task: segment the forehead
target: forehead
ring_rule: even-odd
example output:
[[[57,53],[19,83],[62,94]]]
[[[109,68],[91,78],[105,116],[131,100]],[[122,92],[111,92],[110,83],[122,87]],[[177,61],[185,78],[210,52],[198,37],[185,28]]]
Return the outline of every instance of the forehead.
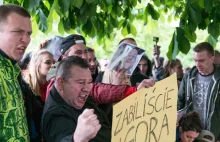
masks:
[[[186,136],[190,137],[191,138],[195,138],[200,134],[194,131],[187,131],[185,132],[184,132]]]
[[[16,28],[21,29],[27,31],[31,31],[32,29],[31,25],[31,21],[29,17],[25,17],[20,15],[13,12],[9,14],[7,18],[6,24],[2,23],[4,24],[1,25],[10,26],[10,28]]]
[[[78,43],[70,47],[70,51],[74,51],[81,50],[83,51],[87,49],[86,48],[85,44],[81,43]]]
[[[90,71],[89,68],[84,68],[74,65],[73,65],[70,70],[70,74],[72,78],[73,77],[75,79],[90,79],[91,77]]]
[[[204,59],[212,57],[211,56],[208,52],[204,50],[205,51],[198,52],[194,52],[194,58],[197,59]]]
[[[88,52],[88,57],[91,58],[95,58],[95,56],[94,52]]]
[[[139,63],[140,64],[147,64],[147,60],[143,59],[141,59]]]
[[[53,59],[53,56],[52,55],[48,53],[44,53],[43,55],[42,53],[42,58],[46,60],[49,59]]]

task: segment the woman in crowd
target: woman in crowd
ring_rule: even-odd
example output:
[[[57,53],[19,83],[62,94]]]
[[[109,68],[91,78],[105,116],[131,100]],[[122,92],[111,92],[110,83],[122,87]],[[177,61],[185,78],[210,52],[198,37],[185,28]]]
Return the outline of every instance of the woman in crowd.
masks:
[[[139,69],[141,74],[147,76],[149,79],[152,75],[152,66],[151,62],[145,53],[141,58],[138,64]]]
[[[47,76],[49,70],[53,64],[54,62],[52,54],[48,51],[44,49],[40,49],[42,50],[39,50],[35,53],[32,55],[28,68],[28,72],[25,76],[25,79],[27,83],[28,83],[35,94],[36,96],[40,96],[43,101],[45,101],[46,97],[46,91],[48,83],[46,80],[46,76]]]
[[[181,119],[179,123],[179,129],[178,127],[179,135],[178,137],[177,135],[177,142],[192,142],[198,137],[202,130],[202,122],[200,118],[198,113],[196,112],[191,112],[189,113],[183,117]]]

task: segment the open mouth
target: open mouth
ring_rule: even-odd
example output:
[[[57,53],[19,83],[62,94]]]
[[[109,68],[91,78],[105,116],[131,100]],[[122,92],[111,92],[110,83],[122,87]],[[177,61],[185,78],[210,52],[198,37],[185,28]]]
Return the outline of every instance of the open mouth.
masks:
[[[82,95],[78,97],[79,101],[81,102],[85,102],[87,98],[87,95],[83,95],[82,97]]]

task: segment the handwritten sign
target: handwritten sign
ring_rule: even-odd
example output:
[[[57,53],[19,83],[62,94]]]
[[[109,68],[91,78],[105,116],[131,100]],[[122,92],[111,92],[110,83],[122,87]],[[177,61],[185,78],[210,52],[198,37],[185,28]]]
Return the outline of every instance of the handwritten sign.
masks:
[[[176,131],[177,109],[177,97],[178,91],[176,73],[171,76],[161,81],[156,83],[153,87],[149,88],[145,88],[138,91],[133,94],[122,101],[113,106],[113,115],[112,136],[112,142],[165,142],[163,141],[171,142],[175,142]]]

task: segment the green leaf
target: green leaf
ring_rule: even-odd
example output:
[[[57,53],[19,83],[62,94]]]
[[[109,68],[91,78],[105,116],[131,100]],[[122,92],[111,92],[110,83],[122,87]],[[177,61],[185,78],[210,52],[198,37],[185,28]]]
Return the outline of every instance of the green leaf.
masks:
[[[130,29],[132,34],[135,36],[137,35],[137,32],[135,26],[134,27],[131,23],[130,25]]]
[[[93,25],[92,27],[92,23],[90,19],[88,19],[86,23],[82,26],[82,30],[85,34],[89,35],[92,31]]]
[[[156,6],[159,7],[161,4],[160,0],[155,0],[153,1]]]
[[[93,3],[97,0],[86,0],[86,2],[90,4],[91,3]]]
[[[63,19],[64,30],[67,32],[69,32],[71,28],[69,18],[65,19]]]
[[[66,1],[62,0],[58,0],[58,3],[60,7],[60,9],[63,14],[67,12],[69,8],[70,4],[70,0],[64,0]],[[78,1],[79,0],[77,0],[77,1]]]
[[[86,10],[85,14],[89,16],[90,17],[97,15],[96,14],[97,5],[93,4],[89,4],[89,6],[87,7],[90,7]]]
[[[144,22],[146,22],[147,24],[148,20],[148,16],[147,7],[146,7],[143,14],[143,18]]]
[[[174,33],[171,41],[169,47],[167,54],[168,59],[175,59],[179,51],[180,51],[185,54],[187,54],[189,52],[190,48],[190,44],[186,37],[184,36],[185,34],[183,29],[177,27],[175,32]]]
[[[213,6],[212,0],[204,0],[204,6],[206,11],[209,12],[212,10]]]
[[[61,19],[58,25],[58,30],[61,35],[64,35],[64,28],[63,21]]]
[[[71,4],[79,9],[80,9],[83,3],[83,0],[73,0]],[[62,1],[66,2],[64,0]]]
[[[119,29],[122,27],[125,21],[125,19],[123,19],[119,21],[118,28]]]
[[[48,28],[47,23],[47,17],[46,17],[41,9],[39,9],[39,11],[36,17],[36,20],[38,24],[39,29],[43,32],[46,32]]]
[[[213,37],[217,39],[220,33],[219,23],[218,25],[218,23],[214,21],[215,22],[210,23],[208,26],[208,33],[212,35]]]
[[[183,29],[177,27],[176,30],[176,39],[178,44],[178,48],[182,53],[187,54],[189,52],[190,48],[190,44],[188,40],[185,36],[185,33]]]
[[[39,5],[41,0],[25,0],[23,3],[24,8],[28,10],[29,11],[35,10]]]
[[[204,8],[204,0],[198,0],[197,3],[198,1],[198,5],[202,8]]]
[[[198,22],[199,24],[202,18],[201,17],[201,12],[198,10],[197,10],[191,6],[189,6],[190,22],[191,21],[196,27],[198,24]]]
[[[175,32],[174,31],[172,38],[172,39],[168,48],[168,50],[167,54],[166,54],[169,60],[176,59],[176,57],[179,51],[178,49],[178,45],[176,44],[178,44],[176,40]]]
[[[130,0],[131,5],[134,7],[137,5],[137,0]]]
[[[113,2],[113,0],[106,0],[109,5],[111,5]]]
[[[207,27],[205,20],[201,21],[198,25],[198,28],[202,30],[205,30]]]
[[[121,32],[123,36],[126,36],[128,33],[127,26],[123,27],[123,28]]]
[[[218,40],[212,36],[210,34],[206,39],[205,41],[210,43],[213,47],[216,47]]]
[[[195,32],[191,31],[190,30],[188,26],[185,28],[185,34],[187,38],[190,42],[195,42],[196,40],[196,36]]]
[[[165,1],[165,5],[169,7],[170,6],[174,5],[175,1],[173,0],[163,0]]]
[[[147,8],[148,13],[151,15],[152,19],[157,20],[159,19],[160,15],[159,14],[154,8],[152,4],[148,3]]]

